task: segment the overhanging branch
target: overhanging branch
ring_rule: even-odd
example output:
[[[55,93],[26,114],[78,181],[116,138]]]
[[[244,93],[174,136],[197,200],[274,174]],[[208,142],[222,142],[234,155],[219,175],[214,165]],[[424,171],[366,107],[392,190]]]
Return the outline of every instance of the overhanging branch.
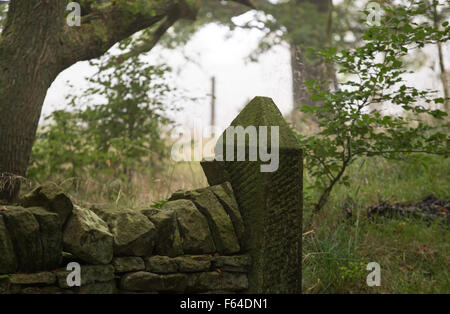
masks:
[[[64,35],[61,39],[62,47],[60,55],[64,68],[69,66],[79,61],[93,59],[102,55],[116,43],[127,38],[137,32],[156,25],[157,23],[161,23],[149,41],[138,48],[135,53],[150,51],[156,44],[167,30],[179,19],[195,19],[199,7],[200,1],[160,0],[142,0],[146,9],[142,11],[129,10],[135,1],[127,0],[121,1],[112,1],[108,6],[101,8],[89,8],[93,11],[82,17],[82,23],[80,27],[72,27],[66,26]],[[232,0],[232,2],[236,2],[247,6],[254,7],[252,0]]]
[[[83,17],[80,27],[72,27],[66,26],[63,38],[62,37],[63,48],[60,55],[63,61],[65,67],[69,66],[78,61],[87,60],[101,56],[103,54],[115,44],[139,31],[152,26],[168,17],[175,16],[179,18],[194,18],[196,13],[194,8],[183,1],[169,0],[171,1],[149,0],[146,3],[146,10],[137,12],[130,9],[130,1],[125,1],[107,6],[101,9],[95,9],[89,14]]]

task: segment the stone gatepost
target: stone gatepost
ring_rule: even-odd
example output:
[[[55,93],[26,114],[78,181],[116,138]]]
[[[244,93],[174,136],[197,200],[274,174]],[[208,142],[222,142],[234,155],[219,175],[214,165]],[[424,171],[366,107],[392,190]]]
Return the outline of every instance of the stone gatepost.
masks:
[[[249,272],[249,293],[301,293],[302,217],[302,151],[295,137],[271,98],[256,97],[248,104],[225,131],[217,143],[215,160],[201,162],[209,184],[214,185],[226,181],[230,181],[240,208],[245,227],[243,250],[252,256],[252,266]],[[239,132],[245,140],[239,142]],[[278,137],[278,143],[271,141]],[[259,157],[255,159],[255,151]],[[255,127],[257,140],[255,140]]]

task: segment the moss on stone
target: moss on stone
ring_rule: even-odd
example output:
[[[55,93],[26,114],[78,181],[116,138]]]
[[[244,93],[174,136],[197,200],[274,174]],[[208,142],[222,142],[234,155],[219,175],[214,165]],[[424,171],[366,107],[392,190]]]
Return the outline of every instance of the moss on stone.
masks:
[[[157,236],[155,225],[144,215],[140,212],[124,208],[105,208],[94,206],[90,208],[107,223],[110,231],[114,237],[114,256],[148,256],[152,254]]]
[[[279,150],[295,150],[302,151],[299,143],[291,129],[283,117],[281,113],[271,98],[265,97],[255,97],[252,101],[245,106],[245,107],[231,123],[229,127],[234,127],[241,126],[245,128],[251,126],[256,127],[259,135],[259,131],[258,127],[263,126],[269,126],[267,133],[269,138],[271,134],[270,130],[270,126],[279,126]],[[226,147],[226,133],[229,128],[227,128],[222,135],[224,144]],[[271,142],[267,141],[268,148],[271,149]],[[248,139],[245,144],[248,145]]]
[[[243,249],[250,254],[252,261],[249,274],[249,293],[301,293],[301,220],[302,198],[302,152],[298,142],[277,107],[270,98],[262,97],[255,97],[232,122],[231,126],[253,127],[267,126],[279,126],[279,168],[273,172],[261,172],[261,161],[225,161],[225,168],[230,177],[231,184],[244,222],[246,233]],[[236,150],[236,145],[228,149]],[[226,149],[226,139],[224,145]]]
[[[61,225],[63,226],[69,217],[73,209],[73,205],[71,200],[64,192],[60,187],[53,183],[48,184],[44,185],[38,187],[29,193],[21,197],[19,201],[19,204],[24,207],[43,207],[46,209],[56,213],[59,215]]]
[[[11,238],[5,224],[3,216],[0,213],[0,274],[11,273],[15,272],[17,269],[17,261],[16,256]],[[1,280],[1,274],[0,277]]]
[[[184,199],[178,199],[176,200],[172,200],[166,203],[163,210],[173,210],[176,214],[176,216],[182,241],[183,252],[186,254],[197,254],[214,253],[216,249],[206,218],[202,215],[192,201]]]
[[[107,223],[100,218],[97,214],[90,210],[75,206],[73,213],[66,225],[63,237],[64,249],[87,263],[96,264],[107,264],[113,259],[113,245],[114,241],[113,236],[110,232]]]

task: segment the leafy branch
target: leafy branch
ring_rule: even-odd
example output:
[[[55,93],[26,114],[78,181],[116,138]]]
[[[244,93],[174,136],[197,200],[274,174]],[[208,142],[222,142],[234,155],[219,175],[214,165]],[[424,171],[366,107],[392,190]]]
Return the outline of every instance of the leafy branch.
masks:
[[[297,135],[306,153],[306,166],[314,181],[314,187],[322,192],[315,206],[315,211],[320,211],[326,203],[333,189],[338,183],[349,184],[349,178],[345,174],[346,169],[359,157],[381,156],[387,158],[398,158],[402,155],[416,153],[438,154],[448,156],[450,143],[448,136],[449,124],[445,122],[446,113],[438,109],[432,109],[445,103],[445,98],[437,97],[436,91],[426,90],[422,91],[406,85],[403,76],[406,72],[402,60],[412,49],[421,48],[428,44],[447,41],[450,36],[450,29],[447,22],[442,24],[442,29],[422,21],[423,7],[414,1],[405,1],[406,4],[390,7],[384,7],[384,15],[381,25],[369,27],[363,35],[364,44],[355,49],[338,51],[334,46],[317,52],[326,62],[335,64],[339,73],[350,75],[348,80],[340,84],[337,90],[331,91],[324,88],[326,82],[307,81],[307,87],[313,100],[324,105],[320,106],[302,106],[302,112],[316,116],[319,129],[318,133],[309,137]],[[377,108],[380,103],[392,110],[400,109],[404,114],[386,113]],[[434,123],[426,123],[425,116],[430,116]]]

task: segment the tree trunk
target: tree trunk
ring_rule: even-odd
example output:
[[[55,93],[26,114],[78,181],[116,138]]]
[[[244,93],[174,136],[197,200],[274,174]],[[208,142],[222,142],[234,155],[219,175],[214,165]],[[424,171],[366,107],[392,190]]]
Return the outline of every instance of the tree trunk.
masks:
[[[116,43],[139,31],[154,25],[168,17],[185,18],[194,19],[198,8],[198,1],[161,0],[148,0],[147,4],[151,6],[151,10],[135,12],[129,8],[129,3],[117,2],[108,6],[88,11],[86,16],[82,16],[81,27],[69,27],[66,23],[66,13],[67,0],[38,1],[22,0],[10,0],[5,26],[0,36],[0,200],[7,203],[14,202],[18,196],[21,178],[25,176],[43,104],[47,90],[58,74],[76,62],[99,57]]]
[[[65,1],[57,1],[51,5],[41,4],[36,5],[35,1],[16,1],[11,3],[5,28],[0,39],[0,172],[0,199],[12,203],[18,196],[21,178],[25,177],[29,159],[44,99],[48,88],[61,70],[55,62],[55,52],[58,46],[57,37],[64,22]],[[41,14],[37,14],[35,7],[40,7]],[[49,20],[47,16],[51,16],[54,20]]]
[[[450,88],[448,80],[447,73],[445,67],[443,55],[442,46],[441,42],[437,42],[438,53],[439,57],[439,61],[441,81],[443,86],[444,96],[446,98],[444,104],[444,110],[448,113],[450,114],[450,99],[449,101],[450,96],[449,89]]]
[[[293,41],[290,46],[292,78],[293,98],[293,110],[291,115],[291,119],[294,125],[297,129],[301,129],[305,121],[300,111],[301,105],[311,105],[320,106],[320,103],[312,101],[305,85],[307,81],[312,79],[318,82],[328,82],[324,84],[334,85],[336,80],[333,65],[324,63],[321,59],[304,53],[308,47],[303,47]],[[327,23],[326,31],[323,35],[323,45],[314,48],[319,49],[324,48],[327,42],[330,43],[331,29],[331,2],[328,0],[322,0],[318,1],[314,1],[319,12],[324,13],[329,13],[326,20],[318,20],[317,23]],[[310,0],[298,0],[295,5],[301,5],[302,2],[310,2]]]
[[[445,99],[444,104],[444,110],[448,113],[450,113],[450,101],[447,99],[450,97],[449,92],[449,88],[450,88],[444,62],[443,51],[441,42],[437,42],[436,44],[437,46],[439,62],[440,72],[440,76],[443,87],[444,95]],[[437,6],[432,6],[433,18],[434,26],[436,29],[440,29],[440,24],[442,20],[441,19],[437,11]],[[428,4],[431,5],[431,3]]]
[[[312,103],[308,95],[306,88],[305,83],[308,79],[308,74],[311,74],[311,69],[306,70],[305,68],[304,59],[302,55],[302,49],[299,45],[291,44],[290,47],[291,62],[292,78],[293,98],[294,110],[298,109],[302,105],[308,105]]]

